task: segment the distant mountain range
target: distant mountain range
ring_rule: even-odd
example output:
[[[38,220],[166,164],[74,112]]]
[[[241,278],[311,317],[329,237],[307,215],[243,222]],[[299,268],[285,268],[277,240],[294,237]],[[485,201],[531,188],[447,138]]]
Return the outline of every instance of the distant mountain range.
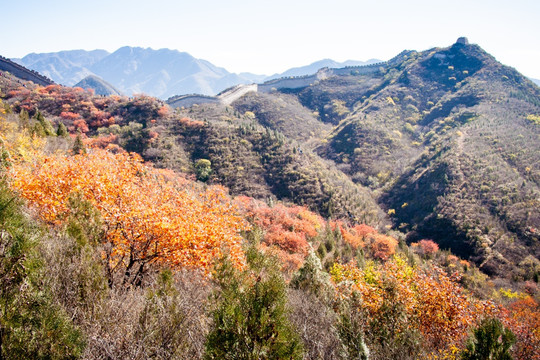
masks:
[[[275,78],[313,74],[319,69],[325,67],[334,68],[369,64],[381,61],[373,59],[366,62],[348,60],[342,63],[329,59],[321,60],[308,65],[289,69],[283,73],[270,76],[247,73],[234,74],[203,59],[197,59],[185,52],[167,49],[154,50],[150,48],[130,47],[125,46],[112,53],[102,50],[87,51],[83,50],[62,51],[53,53],[30,54],[20,59],[11,59],[28,68],[36,71],[63,85],[74,86],[87,77],[92,76],[90,83],[95,84],[104,81],[121,93],[128,95],[143,93],[165,99],[175,95],[194,93],[206,95],[214,95],[227,88],[239,84],[257,83]],[[93,87],[86,83],[87,87]]]
[[[245,73],[241,75],[231,73],[204,60],[197,59],[187,53],[166,49],[154,50],[149,48],[131,47],[123,47],[112,53],[102,50],[87,51],[83,50],[63,51],[55,53],[35,54],[30,54],[20,59],[12,59],[20,64],[43,74],[61,84],[72,86],[91,74],[98,76],[125,94],[143,93],[162,98],[167,98],[173,95],[189,93],[214,94],[228,87],[241,83],[250,83],[262,77]]]
[[[104,50],[95,50],[91,51],[79,50],[71,50],[69,51],[62,51],[54,53],[42,53],[40,54],[32,53],[21,59],[11,59],[14,61],[28,68],[36,71],[50,78],[57,83],[69,86],[72,86],[89,75],[95,74],[91,69],[92,66],[110,54]]]

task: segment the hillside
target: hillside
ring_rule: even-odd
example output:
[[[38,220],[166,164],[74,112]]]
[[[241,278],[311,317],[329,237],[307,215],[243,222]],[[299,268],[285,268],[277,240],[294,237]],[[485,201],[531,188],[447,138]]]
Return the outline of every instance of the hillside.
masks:
[[[322,76],[287,78],[269,83],[233,102],[234,111],[250,116],[259,124],[302,144],[301,149],[312,149],[320,158],[334,161],[336,169],[364,188],[369,188],[372,195],[391,217],[395,228],[406,233],[410,242],[426,238],[435,240],[443,247],[474,261],[487,273],[526,279],[534,279],[540,270],[539,230],[540,226],[539,158],[540,150],[538,118],[540,111],[540,89],[516,71],[499,63],[479,47],[461,39],[449,48],[436,48],[421,52],[404,52],[389,62],[370,67],[356,67],[332,70]],[[200,114],[201,108],[197,107],[184,112],[195,119],[208,119],[207,114]],[[238,121],[230,118],[232,125]]]
[[[450,47],[413,54],[404,62],[388,69],[380,80],[355,103],[343,97],[331,100],[344,101],[349,114],[342,120],[318,150],[320,154],[336,161],[357,182],[370,187],[379,195],[380,203],[393,214],[395,226],[408,233],[410,239],[432,238],[455,252],[472,258],[488,273],[508,274],[518,265],[514,276],[533,276],[538,265],[539,249],[537,230],[540,224],[537,210],[540,206],[538,175],[539,129],[534,119],[539,112],[540,89],[514,70],[500,64],[476,45],[457,43]],[[299,93],[300,99],[311,100],[310,88]]]
[[[386,63],[328,70],[311,77],[285,78],[260,85],[229,105],[221,104],[218,98],[196,98],[199,104],[177,110],[172,118],[154,119],[161,130],[159,140],[146,145],[135,140],[131,149],[160,166],[196,173],[196,163],[202,159],[211,161],[207,181],[227,185],[233,194],[243,194],[262,199],[270,197],[302,204],[326,216],[337,216],[360,221],[381,228],[392,222],[394,229],[405,233],[409,242],[432,238],[443,247],[473,261],[488,274],[532,280],[540,271],[539,227],[539,141],[540,89],[513,69],[502,65],[478,46],[461,39],[449,48],[436,48],[421,52],[405,51]],[[124,52],[138,58],[142,53],[149,57],[148,64],[156,53],[123,47],[116,55],[119,61],[126,58]],[[116,109],[115,119],[124,118],[134,110],[126,107],[127,114]],[[143,112],[135,118],[146,127],[149,123],[143,117],[153,111]],[[137,71],[140,65],[134,66],[123,71]],[[177,55],[163,50],[173,58]]]
[[[471,353],[469,343],[488,330],[484,338],[507,347],[506,353],[516,359],[540,359],[540,295],[534,238],[527,244],[519,232],[519,216],[536,221],[537,150],[529,145],[537,138],[537,88],[475,46],[461,42],[456,46],[419,53],[405,51],[392,61],[369,68],[337,69],[319,80],[299,87],[249,93],[232,88],[243,96],[229,104],[215,102],[174,109],[152,96],[101,96],[83,89],[26,82],[6,72],[0,75],[0,281],[0,299],[6,311],[0,311],[0,355],[7,359],[43,358],[102,359],[150,358],[201,359],[231,354],[262,359],[279,354],[280,359],[346,359],[368,357],[373,360],[400,359],[456,359]],[[487,205],[477,203],[476,184],[482,194],[491,190],[487,181],[494,181],[498,193],[490,193],[492,202],[512,190],[495,210],[509,214],[493,226],[509,224],[504,232],[487,232],[479,253],[466,234],[450,245],[458,254],[477,262],[490,278],[471,262],[439,247],[461,223],[451,215],[460,210],[473,226],[491,225]],[[412,129],[427,132],[421,140],[394,129],[405,122],[396,108],[407,104],[398,91],[409,94],[416,88],[398,81],[406,70],[409,85],[423,86],[424,92],[416,93],[437,102],[427,103]],[[440,68],[427,75],[426,70],[439,65],[433,58],[459,60],[444,70],[466,63],[467,84],[456,88]],[[382,169],[396,168],[390,173],[363,181],[369,168],[357,166],[361,156]],[[511,151],[526,159],[525,178],[518,167],[518,156],[508,158],[516,168],[506,169],[497,152]],[[515,142],[509,125],[494,149],[491,144],[508,122],[519,124],[520,142]],[[436,237],[414,241],[416,235],[433,229],[432,220],[438,221]],[[490,244],[485,239],[496,233],[515,240]],[[483,101],[503,98],[509,89],[512,98],[489,106]],[[418,216],[418,224],[397,223],[406,216]],[[531,254],[520,263],[511,259],[511,254]],[[489,72],[499,70],[501,88]],[[306,78],[276,84],[306,84]],[[524,183],[500,182],[503,175]],[[516,109],[523,109],[524,118],[513,119]],[[343,143],[354,143],[353,155]],[[496,117],[504,109],[508,117]],[[491,91],[476,92],[487,85]]]

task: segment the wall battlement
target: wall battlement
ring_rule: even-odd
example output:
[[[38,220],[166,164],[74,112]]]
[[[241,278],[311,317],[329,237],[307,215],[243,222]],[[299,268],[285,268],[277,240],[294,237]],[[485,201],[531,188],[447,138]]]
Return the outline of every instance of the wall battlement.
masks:
[[[24,80],[31,81],[39,85],[45,86],[55,84],[52,80],[44,76],[33,70],[28,69],[4,57],[0,56],[0,70],[8,72],[17,77]]]
[[[197,105],[209,103],[218,103],[221,101],[216,97],[198,94],[188,94],[186,95],[174,96],[166,100],[167,104],[174,108],[189,107],[197,104]]]

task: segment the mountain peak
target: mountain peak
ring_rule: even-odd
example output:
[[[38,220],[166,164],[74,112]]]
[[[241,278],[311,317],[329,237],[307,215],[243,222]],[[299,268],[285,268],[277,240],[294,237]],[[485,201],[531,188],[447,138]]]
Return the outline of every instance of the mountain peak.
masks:
[[[109,96],[110,95],[121,95],[121,92],[113,86],[104,80],[99,77],[95,75],[89,75],[75,85],[74,87],[80,87],[84,89],[93,89],[97,95]]]

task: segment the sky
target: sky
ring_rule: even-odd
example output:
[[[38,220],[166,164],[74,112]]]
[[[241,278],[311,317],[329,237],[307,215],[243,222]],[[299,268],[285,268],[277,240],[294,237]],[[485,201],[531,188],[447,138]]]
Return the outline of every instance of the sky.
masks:
[[[27,54],[79,49],[103,49],[112,52],[123,46],[133,46],[175,49],[209,61],[232,72],[247,72],[270,75],[326,58],[338,61],[378,59],[387,60],[403,50],[421,50],[449,46],[462,36],[479,45],[502,63],[513,67],[528,77],[540,79],[540,0],[374,0],[370,1],[358,0],[225,0],[154,0],[150,1],[102,0],[83,1],[75,0],[0,0],[2,12],[2,30],[0,34],[0,55],[10,58],[22,57]]]

